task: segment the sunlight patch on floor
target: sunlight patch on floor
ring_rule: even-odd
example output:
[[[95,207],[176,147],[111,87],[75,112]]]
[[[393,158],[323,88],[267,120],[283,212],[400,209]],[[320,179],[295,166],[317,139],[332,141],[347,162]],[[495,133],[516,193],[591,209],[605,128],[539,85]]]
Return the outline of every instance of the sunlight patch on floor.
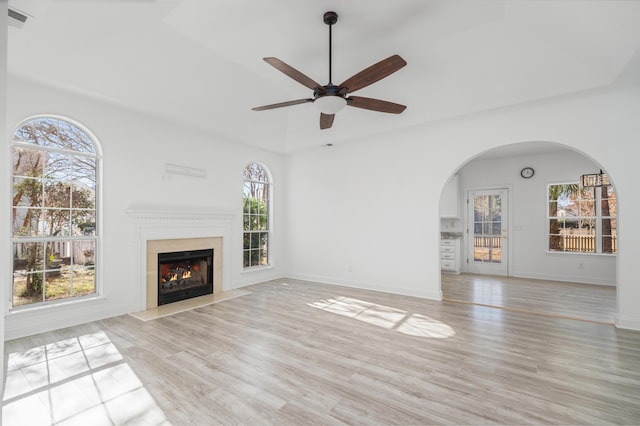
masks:
[[[168,420],[136,375],[104,332],[96,332],[32,348],[22,352],[15,352],[8,355],[6,381],[2,407],[2,422],[3,426],[20,425],[50,425],[54,424],[103,425],[125,424],[148,425],[169,424]]]
[[[401,333],[414,336],[430,338],[447,338],[455,335],[455,330],[446,324],[422,314],[412,313],[399,309],[346,297],[338,296],[338,297],[307,304],[312,307],[343,316],[351,318],[386,329],[394,329]]]

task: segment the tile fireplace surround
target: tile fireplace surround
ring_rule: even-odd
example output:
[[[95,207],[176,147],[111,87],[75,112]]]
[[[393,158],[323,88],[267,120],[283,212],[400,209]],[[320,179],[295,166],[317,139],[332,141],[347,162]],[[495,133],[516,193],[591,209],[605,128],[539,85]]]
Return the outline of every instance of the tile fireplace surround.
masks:
[[[164,252],[208,248],[214,248],[214,294],[228,289],[230,280],[229,275],[230,268],[229,257],[223,254],[230,252],[231,226],[233,215],[224,213],[216,213],[197,211],[178,211],[166,209],[130,209],[126,212],[133,218],[134,235],[133,240],[137,254],[137,276],[136,282],[139,290],[135,293],[137,310],[142,311],[157,307],[157,253]]]

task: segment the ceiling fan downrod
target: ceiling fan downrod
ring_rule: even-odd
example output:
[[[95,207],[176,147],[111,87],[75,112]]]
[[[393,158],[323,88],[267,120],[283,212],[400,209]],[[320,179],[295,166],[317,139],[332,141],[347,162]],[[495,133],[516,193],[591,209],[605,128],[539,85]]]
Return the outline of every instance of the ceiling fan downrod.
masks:
[[[333,87],[332,78],[332,26],[337,22],[338,16],[336,12],[332,11],[329,11],[324,14],[323,19],[324,23],[329,26],[329,81],[328,85]]]

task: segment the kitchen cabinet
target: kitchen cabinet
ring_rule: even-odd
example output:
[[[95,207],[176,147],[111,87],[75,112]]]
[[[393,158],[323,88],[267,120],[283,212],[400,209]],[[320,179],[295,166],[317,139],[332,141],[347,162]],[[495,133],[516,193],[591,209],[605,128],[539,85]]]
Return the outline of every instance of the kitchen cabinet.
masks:
[[[441,271],[444,272],[459,274],[461,272],[460,239],[441,239],[440,251],[441,263]]]

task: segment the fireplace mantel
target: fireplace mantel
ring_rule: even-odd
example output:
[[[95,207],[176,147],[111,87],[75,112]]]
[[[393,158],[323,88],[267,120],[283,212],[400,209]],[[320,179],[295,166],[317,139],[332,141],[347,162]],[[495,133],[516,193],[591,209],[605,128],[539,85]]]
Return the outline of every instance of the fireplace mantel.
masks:
[[[152,272],[147,266],[147,246],[149,241],[162,240],[176,240],[214,238],[218,237],[222,238],[222,253],[216,252],[215,256],[221,257],[222,261],[221,282],[216,287],[225,290],[230,290],[230,260],[233,214],[222,212],[215,212],[199,210],[180,210],[174,208],[131,208],[126,211],[133,220],[133,239],[134,251],[137,255],[136,291],[134,295],[136,299],[133,309],[141,311],[154,307],[149,305],[147,294],[147,283]]]
[[[185,222],[220,221],[229,221],[233,218],[233,214],[227,213],[214,212],[197,210],[184,210],[153,208],[146,208],[140,209],[132,208],[127,210],[127,213],[133,218],[136,223],[148,223],[174,221]]]

